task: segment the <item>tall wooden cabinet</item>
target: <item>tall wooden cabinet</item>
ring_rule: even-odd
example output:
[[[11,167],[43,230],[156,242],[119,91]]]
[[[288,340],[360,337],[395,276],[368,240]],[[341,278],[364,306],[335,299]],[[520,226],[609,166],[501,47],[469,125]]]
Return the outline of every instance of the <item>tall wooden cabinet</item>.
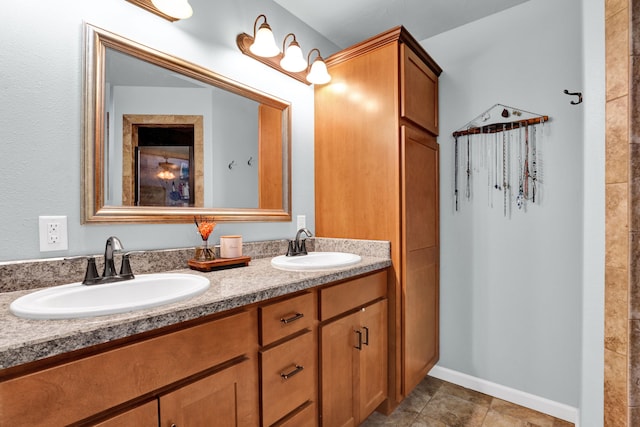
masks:
[[[391,240],[393,268],[388,280],[389,398],[386,411],[393,409],[415,386],[438,360],[439,242],[439,171],[437,135],[438,131],[438,77],[442,70],[403,27],[398,27],[337,53],[326,60],[332,80],[329,84],[315,86],[315,171],[316,235],[328,237]]]
[[[320,290],[320,356],[321,426],[326,427],[351,427],[359,425],[387,398],[387,301],[386,297],[387,285],[387,276],[384,272],[362,277]]]

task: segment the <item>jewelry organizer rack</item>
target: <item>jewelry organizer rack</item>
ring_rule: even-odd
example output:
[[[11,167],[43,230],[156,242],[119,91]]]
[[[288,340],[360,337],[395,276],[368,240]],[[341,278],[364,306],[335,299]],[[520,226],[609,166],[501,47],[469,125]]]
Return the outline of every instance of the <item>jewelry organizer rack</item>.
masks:
[[[544,124],[549,121],[549,117],[500,104],[496,104],[454,132],[454,194],[455,210],[459,211],[459,178],[462,162],[466,178],[464,195],[467,200],[472,199],[473,172],[485,171],[487,176],[487,202],[493,208],[495,191],[502,193],[503,211],[505,217],[510,216],[514,202],[518,209],[526,211],[527,203],[539,201],[539,186],[542,182],[541,175],[540,147],[544,134]],[[516,192],[512,184],[514,177],[518,184]],[[460,147],[466,143],[466,147]]]

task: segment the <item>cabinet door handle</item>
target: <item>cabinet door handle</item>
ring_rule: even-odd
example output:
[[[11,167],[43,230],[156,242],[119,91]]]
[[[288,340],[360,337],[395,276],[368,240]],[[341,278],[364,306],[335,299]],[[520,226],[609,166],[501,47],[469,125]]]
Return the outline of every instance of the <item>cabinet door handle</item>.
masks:
[[[357,345],[353,346],[357,349],[360,350],[362,350],[362,332],[359,330],[357,330],[353,331],[357,334],[358,338]]]
[[[367,327],[363,327],[363,328],[365,332],[365,338],[363,344],[368,346],[369,344],[369,328]]]
[[[284,379],[286,380],[299,373],[304,369],[304,367],[299,365],[295,365],[295,369],[292,371],[288,373],[281,373],[280,376]]]
[[[282,318],[280,319],[281,323],[286,324],[284,325],[291,323],[304,317],[304,314],[302,313],[294,313],[296,314],[291,317],[287,318]]]

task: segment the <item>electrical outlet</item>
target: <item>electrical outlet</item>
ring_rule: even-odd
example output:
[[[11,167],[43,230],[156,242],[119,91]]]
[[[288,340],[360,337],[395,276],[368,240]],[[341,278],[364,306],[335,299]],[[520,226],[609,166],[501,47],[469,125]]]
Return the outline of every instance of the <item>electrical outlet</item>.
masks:
[[[41,252],[52,251],[57,251],[68,250],[67,220],[67,216],[39,216],[39,232],[40,250]]]
[[[306,216],[304,215],[297,215],[297,229],[306,228]]]
[[[55,244],[59,242],[60,238],[59,232],[60,228],[60,224],[57,222],[50,222],[48,223],[47,224],[47,243],[50,244]]]

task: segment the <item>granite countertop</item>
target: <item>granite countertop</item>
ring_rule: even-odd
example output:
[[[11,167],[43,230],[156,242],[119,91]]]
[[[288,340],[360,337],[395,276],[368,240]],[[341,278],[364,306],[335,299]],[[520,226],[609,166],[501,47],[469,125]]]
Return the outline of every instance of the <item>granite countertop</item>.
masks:
[[[16,298],[34,290],[0,293],[0,370],[132,335],[262,301],[336,281],[383,269],[391,265],[389,257],[368,256],[363,254],[360,263],[339,269],[311,272],[295,272],[278,270],[272,267],[269,258],[253,259],[249,266],[205,273],[187,269],[171,271],[167,273],[189,273],[203,275],[210,280],[212,286],[203,294],[184,301],[154,308],[119,314],[77,319],[57,320],[30,320],[17,317],[9,312],[9,305]]]

